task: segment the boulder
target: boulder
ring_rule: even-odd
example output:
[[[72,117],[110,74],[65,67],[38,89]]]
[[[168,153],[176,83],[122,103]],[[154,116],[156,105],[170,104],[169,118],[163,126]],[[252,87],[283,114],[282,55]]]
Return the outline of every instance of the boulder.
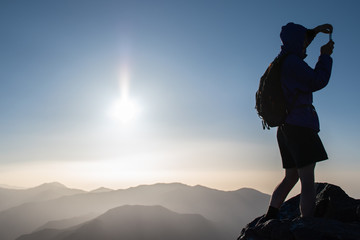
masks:
[[[274,219],[265,221],[264,216],[260,216],[250,223],[242,230],[238,240],[360,240],[360,201],[349,197],[340,187],[326,183],[316,183],[316,212],[314,217],[301,218],[299,209],[300,195],[295,196],[284,203],[280,210],[278,219]]]

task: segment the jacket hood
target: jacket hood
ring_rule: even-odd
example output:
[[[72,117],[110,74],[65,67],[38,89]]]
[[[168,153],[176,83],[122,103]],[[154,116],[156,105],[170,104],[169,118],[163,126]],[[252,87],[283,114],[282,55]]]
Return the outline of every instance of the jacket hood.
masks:
[[[287,25],[283,26],[281,31],[280,36],[281,39],[283,44],[281,48],[283,52],[295,54],[302,58],[306,58],[306,54],[303,51],[304,43],[306,35],[307,30],[304,26],[290,22]]]

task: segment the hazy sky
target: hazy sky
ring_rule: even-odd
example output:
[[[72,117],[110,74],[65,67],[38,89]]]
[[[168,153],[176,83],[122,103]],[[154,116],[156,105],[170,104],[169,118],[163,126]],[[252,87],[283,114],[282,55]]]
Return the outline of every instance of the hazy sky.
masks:
[[[358,13],[359,1],[284,1],[142,0],[117,1],[107,0],[64,0],[52,1],[0,0],[0,183],[27,187],[51,181],[59,181],[69,186],[90,189],[102,186],[121,188],[147,183],[176,181],[191,184],[200,184],[221,189],[235,189],[243,187],[251,187],[270,193],[282,176],[281,163],[274,130],[264,131],[254,108],[256,92],[260,78],[267,66],[279,52],[281,43],[279,36],[281,26],[291,21],[311,28],[324,23],[331,23],[334,27],[333,39],[335,43],[333,71],[329,86],[314,95],[314,103],[320,118],[322,139],[331,160],[317,164],[317,180],[338,184],[355,197],[360,197],[359,149],[360,88],[359,67],[360,17]],[[307,63],[313,67],[319,55],[320,46],[328,42],[328,36],[320,34],[308,49]]]

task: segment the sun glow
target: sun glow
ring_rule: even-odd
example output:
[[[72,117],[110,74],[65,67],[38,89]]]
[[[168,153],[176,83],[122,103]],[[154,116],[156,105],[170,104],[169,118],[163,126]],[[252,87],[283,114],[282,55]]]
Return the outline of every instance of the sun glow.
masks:
[[[119,122],[123,124],[128,124],[134,122],[137,118],[140,112],[140,108],[136,101],[135,101],[129,97],[130,93],[130,72],[129,65],[126,60],[121,66],[120,69],[119,83],[120,97],[114,100],[112,104],[108,110],[108,116],[113,120]]]
[[[134,101],[130,99],[126,98],[120,98],[116,100],[115,100],[109,110],[109,114],[110,118],[116,121],[118,121],[124,124],[127,124],[133,122],[138,116],[140,112],[140,108],[138,104]]]

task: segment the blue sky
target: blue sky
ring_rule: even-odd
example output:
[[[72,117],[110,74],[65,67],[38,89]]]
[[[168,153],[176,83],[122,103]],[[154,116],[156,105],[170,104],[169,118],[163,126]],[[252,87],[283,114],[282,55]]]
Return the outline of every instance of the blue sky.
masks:
[[[360,187],[351,183],[358,182],[359,154],[356,150],[360,144],[358,133],[359,103],[358,57],[359,53],[360,31],[356,24],[360,22],[358,1],[303,1],[296,3],[289,1],[157,1],[80,1],[13,1],[1,0],[0,5],[0,78],[1,82],[0,93],[0,183],[26,186],[47,181],[61,181],[71,186],[93,188],[103,185],[118,188],[144,183],[176,181],[226,189],[253,187],[269,193],[283,174],[275,138],[275,130],[263,131],[254,108],[254,97],[261,75],[280,49],[279,33],[282,26],[291,21],[311,28],[324,23],[331,23],[334,27],[333,38],[335,42],[333,73],[329,85],[324,89],[314,94],[314,103],[320,116],[321,128],[320,134],[331,160],[318,164],[318,180],[337,183],[352,194],[359,194]],[[124,93],[125,88],[131,101],[138,103],[139,114],[126,124],[111,119],[107,113],[110,106]],[[319,55],[320,46],[327,42],[328,35],[319,35],[308,49],[307,64],[314,66]],[[126,72],[127,80],[121,79]]]

